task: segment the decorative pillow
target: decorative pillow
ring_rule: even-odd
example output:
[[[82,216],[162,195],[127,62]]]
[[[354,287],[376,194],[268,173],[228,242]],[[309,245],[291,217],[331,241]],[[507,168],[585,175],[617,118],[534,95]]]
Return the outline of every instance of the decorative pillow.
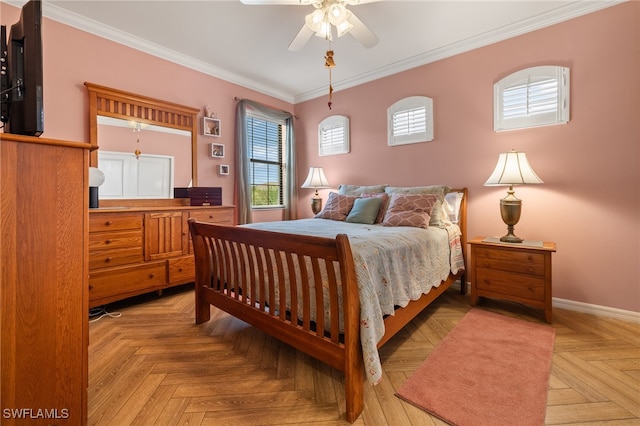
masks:
[[[448,221],[448,216],[444,209],[443,204],[445,195],[450,192],[451,187],[444,185],[433,185],[429,186],[405,187],[395,187],[387,186],[384,191],[389,194],[434,194],[438,196],[437,202],[430,216],[430,226],[444,226]]]
[[[383,222],[383,226],[407,226],[425,228],[429,226],[431,213],[436,205],[438,198],[436,194],[392,194],[388,209]]]
[[[329,219],[333,220],[344,221],[351,210],[357,197],[353,196],[343,195],[334,192],[330,192],[327,202],[323,209],[314,217],[318,218]]]
[[[389,204],[389,195],[383,192],[384,193],[364,193],[360,196],[363,198],[369,198],[373,197],[380,198],[382,202],[379,209],[377,217],[375,219],[374,223],[382,223]]]
[[[346,222],[369,224],[373,224],[376,219],[382,203],[382,198],[374,197],[367,198],[357,198],[354,202],[353,207],[346,218]]]
[[[360,196],[365,193],[384,193],[387,185],[373,185],[369,186],[349,185],[341,184],[338,189],[338,193],[342,195]]]

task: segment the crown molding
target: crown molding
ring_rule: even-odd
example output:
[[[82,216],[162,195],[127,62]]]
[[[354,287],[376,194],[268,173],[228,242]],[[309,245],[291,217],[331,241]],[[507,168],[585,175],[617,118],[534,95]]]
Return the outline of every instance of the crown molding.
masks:
[[[540,29],[584,15],[598,11],[627,1],[629,0],[613,0],[595,1],[584,0],[572,3],[528,19],[506,26],[436,49],[431,50],[407,59],[346,79],[333,82],[334,92],[356,86],[434,62],[514,37]],[[294,104],[309,100],[326,95],[326,87],[322,86],[314,90],[295,95]]]
[[[96,21],[61,8],[51,3],[43,2],[43,16],[61,23],[140,51],[197,71],[264,94],[291,103],[295,100],[291,93],[275,90],[274,88],[214,66],[146,40],[126,33]],[[5,1],[17,7],[22,7],[23,2],[12,0]]]
[[[580,0],[525,20],[466,39],[440,48],[425,52],[419,55],[345,79],[333,82],[334,91],[340,91],[424,65],[533,31],[626,2],[627,0]],[[259,82],[222,69],[140,38],[122,32],[114,28],[71,12],[48,2],[43,2],[43,15],[48,18],[123,45],[197,71],[293,104],[299,103],[326,95],[326,89],[324,85],[313,90],[297,94],[279,90]],[[9,0],[1,0],[16,7],[22,7],[25,1]]]

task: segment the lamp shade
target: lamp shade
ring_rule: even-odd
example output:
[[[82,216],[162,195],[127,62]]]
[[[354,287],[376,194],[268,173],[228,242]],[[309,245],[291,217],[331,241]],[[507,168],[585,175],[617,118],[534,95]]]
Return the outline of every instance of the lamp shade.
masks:
[[[308,176],[305,181],[301,187],[304,188],[316,188],[314,189],[323,188],[331,188],[325,176],[323,169],[320,167],[310,167]]]
[[[103,171],[95,167],[89,167],[89,187],[98,187],[103,184],[105,180],[105,176]]]
[[[484,184],[485,186],[502,185],[527,184],[539,184],[543,182],[535,173],[528,161],[525,153],[512,150],[511,152],[501,153],[494,171]]]

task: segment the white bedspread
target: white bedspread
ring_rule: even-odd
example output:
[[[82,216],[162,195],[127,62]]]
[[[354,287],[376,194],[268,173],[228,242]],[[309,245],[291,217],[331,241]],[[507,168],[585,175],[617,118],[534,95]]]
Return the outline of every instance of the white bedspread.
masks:
[[[377,346],[385,331],[383,319],[384,315],[393,315],[395,306],[405,307],[411,300],[415,300],[447,278],[450,272],[455,273],[464,269],[459,238],[460,230],[455,224],[444,228],[430,227],[426,229],[409,227],[389,227],[352,223],[322,219],[303,219],[301,220],[257,223],[243,226],[278,232],[310,235],[333,238],[340,233],[348,235],[353,254],[358,284],[361,309],[361,340],[367,378],[372,383],[378,383],[382,377],[382,369]]]

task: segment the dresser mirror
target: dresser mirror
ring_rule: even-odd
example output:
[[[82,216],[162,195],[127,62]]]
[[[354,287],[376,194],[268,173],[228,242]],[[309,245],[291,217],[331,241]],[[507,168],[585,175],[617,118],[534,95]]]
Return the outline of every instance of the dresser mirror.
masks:
[[[105,181],[100,190],[100,199],[173,198],[173,187],[197,186],[197,180],[197,109],[85,82],[89,95],[90,140],[92,150],[90,166],[105,169],[105,174],[114,172],[129,176],[129,163],[138,175],[129,182],[148,182],[150,190],[130,190],[136,184],[124,184],[120,181],[115,183]],[[118,171],[127,168],[126,172]]]

